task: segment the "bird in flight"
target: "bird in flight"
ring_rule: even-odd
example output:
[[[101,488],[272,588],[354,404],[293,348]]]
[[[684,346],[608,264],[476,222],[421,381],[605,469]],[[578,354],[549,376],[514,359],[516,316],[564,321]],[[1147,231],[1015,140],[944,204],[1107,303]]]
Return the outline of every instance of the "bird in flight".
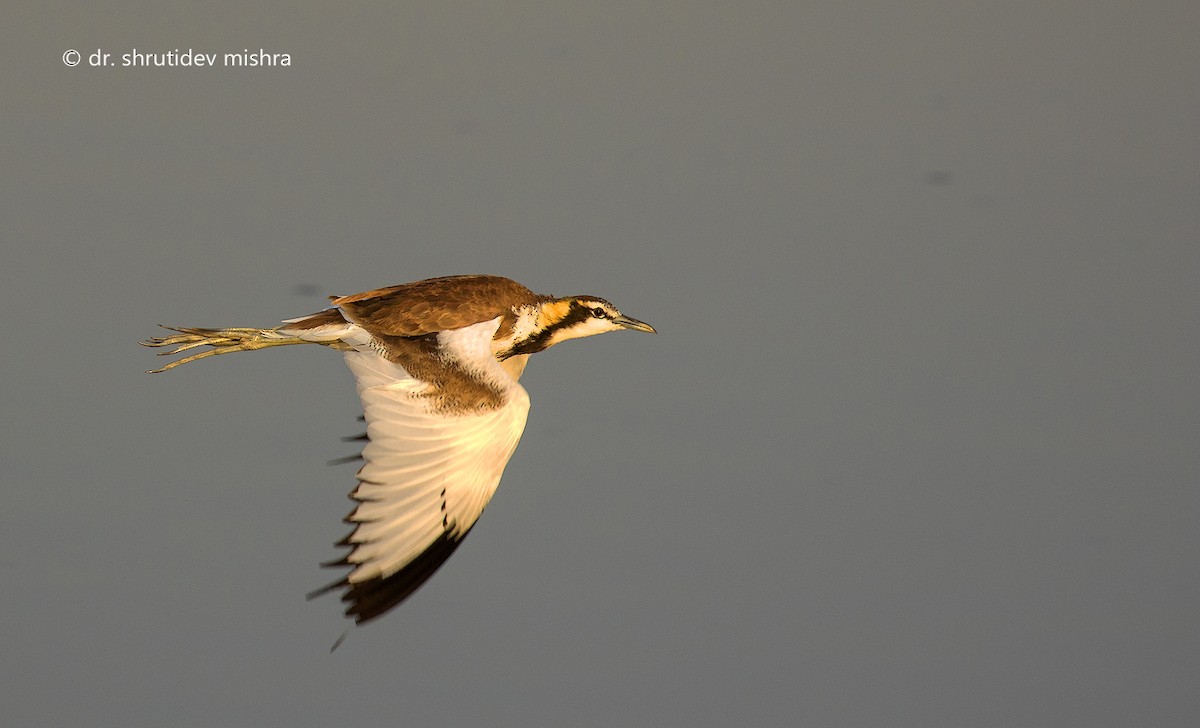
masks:
[[[529,356],[564,341],[625,329],[655,333],[653,326],[622,314],[607,300],[593,296],[554,297],[536,294],[513,280],[486,274],[434,278],[331,299],[331,306],[317,313],[284,321],[278,328],[166,328],[177,333],[140,342],[149,347],[173,347],[159,355],[174,355],[204,346],[212,347],[168,363],[155,373],[210,356],[286,345],[317,344],[341,351],[354,377],[364,412],[366,431],[357,485],[349,495],[357,504],[345,520],[353,529],[338,545],[349,549],[342,558],[326,565],[350,568],[344,577],[310,594],[309,598],[341,589],[347,617],[359,625],[376,618],[406,600],[451,556],[488,504],[525,427],[529,404],[527,392],[518,382]]]

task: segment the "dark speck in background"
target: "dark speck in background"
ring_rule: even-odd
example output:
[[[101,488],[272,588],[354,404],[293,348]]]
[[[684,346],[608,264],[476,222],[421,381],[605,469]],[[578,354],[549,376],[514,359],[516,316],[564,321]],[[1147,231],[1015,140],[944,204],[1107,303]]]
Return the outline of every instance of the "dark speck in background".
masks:
[[[924,180],[926,184],[934,186],[948,186],[951,181],[951,173],[944,170],[934,170],[927,173]]]
[[[295,295],[309,297],[317,296],[319,294],[320,288],[316,283],[299,283],[292,286],[291,292]]]

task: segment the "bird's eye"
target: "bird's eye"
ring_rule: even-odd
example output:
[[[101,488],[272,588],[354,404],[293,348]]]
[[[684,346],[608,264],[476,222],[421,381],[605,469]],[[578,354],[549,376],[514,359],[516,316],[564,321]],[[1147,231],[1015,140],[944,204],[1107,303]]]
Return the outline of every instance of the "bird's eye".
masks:
[[[606,313],[604,309],[600,307],[595,307],[591,309],[592,315],[597,318],[606,318]]]

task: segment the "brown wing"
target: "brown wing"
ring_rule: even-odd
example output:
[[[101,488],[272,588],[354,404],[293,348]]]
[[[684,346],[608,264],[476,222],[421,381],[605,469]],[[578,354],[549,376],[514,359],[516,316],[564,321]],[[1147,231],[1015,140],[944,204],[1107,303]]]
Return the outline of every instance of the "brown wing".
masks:
[[[504,277],[485,275],[465,275],[434,278],[332,299],[332,305],[338,307],[348,319],[373,334],[389,336],[415,337],[471,325],[510,312],[514,306],[532,304],[544,299],[517,282]]]

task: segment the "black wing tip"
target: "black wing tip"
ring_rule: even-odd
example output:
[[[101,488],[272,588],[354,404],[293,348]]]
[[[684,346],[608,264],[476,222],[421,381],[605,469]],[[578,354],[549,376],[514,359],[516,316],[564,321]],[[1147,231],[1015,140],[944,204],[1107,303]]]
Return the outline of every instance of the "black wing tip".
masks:
[[[305,598],[308,602],[340,588],[347,584],[346,579],[343,578],[324,586],[309,592],[305,594]]]
[[[470,530],[458,535],[444,532],[424,551],[400,571],[388,576],[351,584],[346,577],[308,593],[305,598],[310,600],[340,589],[345,589],[340,600],[347,605],[345,615],[359,625],[380,617],[406,600],[430,579],[455,551]],[[345,566],[344,559],[324,564],[330,566]]]

